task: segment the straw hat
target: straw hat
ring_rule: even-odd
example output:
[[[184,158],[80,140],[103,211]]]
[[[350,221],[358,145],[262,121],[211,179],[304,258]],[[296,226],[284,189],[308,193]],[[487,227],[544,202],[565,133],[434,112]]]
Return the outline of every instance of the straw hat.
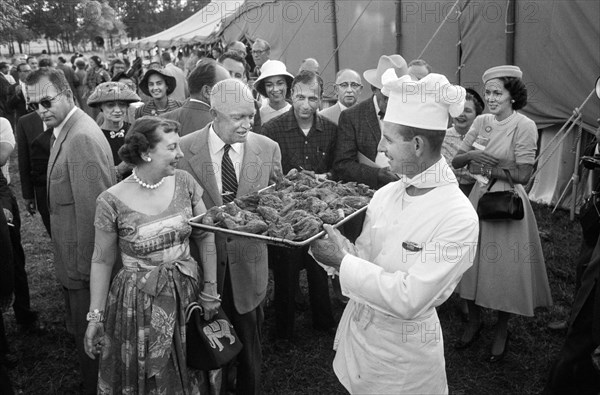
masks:
[[[385,55],[381,56],[378,63],[377,69],[372,69],[366,70],[363,74],[364,79],[370,84],[378,89],[382,89],[383,85],[381,81],[381,78],[385,71],[391,68],[395,69],[398,78],[408,73],[408,67],[406,62],[402,56],[395,54],[389,56]]]
[[[148,87],[148,81],[149,77],[156,74],[161,76],[164,79],[167,86],[167,96],[171,94],[175,89],[176,85],[176,81],[175,77],[172,72],[164,68],[159,70],[155,69],[149,69],[145,74],[139,85],[139,89],[147,96],[151,96]]]
[[[141,101],[140,97],[125,84],[118,82],[106,82],[98,85],[88,99],[87,104],[91,107],[98,107],[103,103],[117,101],[131,103]]]
[[[265,83],[265,79],[271,77],[280,75],[284,77],[287,83],[288,93],[289,93],[294,76],[288,72],[284,63],[280,61],[276,60],[268,60],[262,65],[261,70],[261,74],[257,79],[254,84],[255,89],[259,92],[262,96],[267,97],[267,95],[264,87]]]

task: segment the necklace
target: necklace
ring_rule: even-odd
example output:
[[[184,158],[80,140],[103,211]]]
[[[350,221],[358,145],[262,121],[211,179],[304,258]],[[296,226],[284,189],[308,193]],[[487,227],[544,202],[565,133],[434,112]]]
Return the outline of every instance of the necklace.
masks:
[[[165,180],[164,176],[160,181],[155,184],[148,184],[144,182],[138,177],[134,168],[132,171],[132,176],[135,181],[141,186],[144,188],[151,189],[155,189],[159,187]]]
[[[517,113],[517,112],[513,110],[513,112],[508,117],[501,121],[498,121],[496,116],[495,118],[494,116],[494,120],[498,126],[503,126],[507,124],[514,118]]]

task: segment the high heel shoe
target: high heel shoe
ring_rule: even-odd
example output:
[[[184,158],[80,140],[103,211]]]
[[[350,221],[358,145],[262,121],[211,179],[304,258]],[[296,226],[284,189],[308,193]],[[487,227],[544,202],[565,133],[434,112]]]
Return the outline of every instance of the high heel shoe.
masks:
[[[500,354],[491,354],[488,360],[489,363],[497,363],[503,360],[507,352],[511,335],[511,331],[507,331],[507,334],[503,350]]]
[[[455,350],[460,350],[465,349],[469,347],[477,340],[481,333],[483,329],[483,322],[480,322],[480,323],[476,331],[470,339],[466,341],[459,339],[454,345]]]

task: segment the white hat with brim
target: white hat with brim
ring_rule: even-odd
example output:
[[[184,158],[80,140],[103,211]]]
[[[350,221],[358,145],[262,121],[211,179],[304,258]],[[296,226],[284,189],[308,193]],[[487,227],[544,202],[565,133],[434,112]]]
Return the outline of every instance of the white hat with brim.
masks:
[[[408,73],[408,67],[404,58],[399,55],[395,54],[390,56],[386,55],[381,56],[378,63],[377,69],[372,69],[366,70],[363,74],[364,79],[370,84],[378,89],[382,89],[381,77],[385,71],[391,68],[395,70],[397,77],[402,77]]]
[[[267,95],[264,87],[264,83],[267,78],[280,75],[284,77],[286,81],[289,93],[294,76],[288,72],[284,63],[280,61],[276,60],[268,60],[262,65],[261,70],[261,74],[256,80],[254,84],[255,89],[259,92],[262,96],[267,97]]]
[[[390,94],[384,121],[421,129],[445,131],[448,126],[449,116],[456,117],[463,113],[466,96],[466,92],[463,87],[451,84],[445,76],[432,72],[417,82],[408,75],[397,78],[394,69],[389,69],[382,75],[382,85],[389,89]]]

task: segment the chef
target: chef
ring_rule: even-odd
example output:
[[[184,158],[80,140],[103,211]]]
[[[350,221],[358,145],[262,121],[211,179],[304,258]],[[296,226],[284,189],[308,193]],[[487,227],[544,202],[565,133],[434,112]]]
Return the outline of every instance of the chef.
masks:
[[[448,394],[442,333],[435,307],[440,305],[450,296],[462,275],[472,265],[478,237],[478,217],[472,206],[459,188],[456,178],[441,154],[441,148],[448,122],[448,113],[456,117],[464,110],[465,89],[451,85],[443,75],[433,73],[416,82],[408,75],[399,78],[389,70],[382,77],[383,85],[391,92],[384,121],[383,136],[378,148],[388,158],[391,170],[400,176],[400,180],[386,185],[376,192],[368,207],[362,233],[353,245],[336,230],[326,225],[328,237],[314,242],[311,247],[316,260],[339,273],[343,294],[350,298],[337,329],[334,346],[337,351],[333,364],[337,377],[350,393],[396,393]]]

